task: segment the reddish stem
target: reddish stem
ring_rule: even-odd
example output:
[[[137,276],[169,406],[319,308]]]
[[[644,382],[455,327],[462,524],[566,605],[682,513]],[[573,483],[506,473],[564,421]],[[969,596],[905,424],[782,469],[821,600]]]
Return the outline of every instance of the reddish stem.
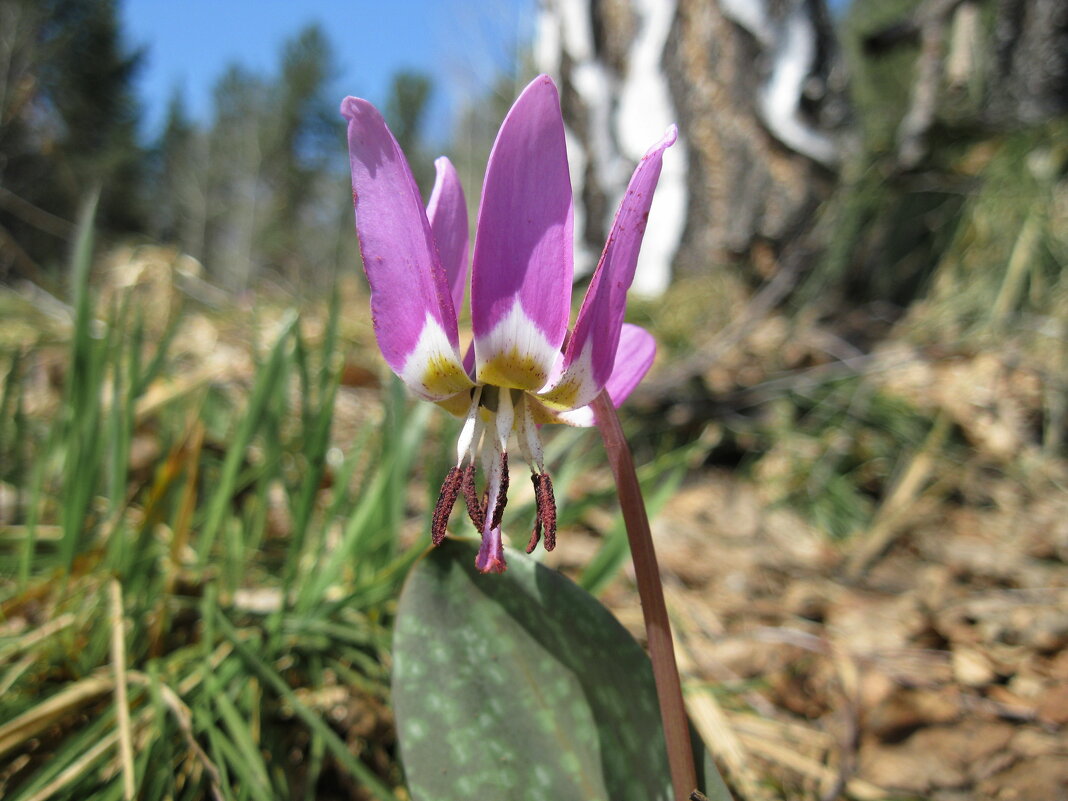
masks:
[[[603,390],[592,405],[614,477],[628,537],[644,619],[666,743],[669,765],[675,796],[679,801],[687,801],[698,787],[688,720],[685,710],[667,611],[648,519],[631,452],[623,434],[617,413],[607,393]]]

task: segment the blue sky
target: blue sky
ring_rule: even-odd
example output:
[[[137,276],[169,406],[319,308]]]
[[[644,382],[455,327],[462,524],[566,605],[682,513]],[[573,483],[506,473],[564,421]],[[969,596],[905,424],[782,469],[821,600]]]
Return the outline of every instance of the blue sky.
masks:
[[[311,22],[319,22],[332,42],[339,73],[332,87],[339,100],[348,93],[365,97],[378,104],[385,102],[391,76],[399,69],[415,69],[429,74],[436,81],[427,134],[430,139],[446,138],[454,110],[465,95],[485,86],[498,68],[509,66],[517,39],[530,41],[536,0],[393,0],[389,2],[358,0],[121,0],[120,5],[128,45],[147,48],[138,86],[146,111],[143,129],[147,138],[157,133],[174,87],[181,87],[191,114],[202,121],[210,115],[212,86],[227,66],[235,62],[264,75],[276,69],[282,44]]]

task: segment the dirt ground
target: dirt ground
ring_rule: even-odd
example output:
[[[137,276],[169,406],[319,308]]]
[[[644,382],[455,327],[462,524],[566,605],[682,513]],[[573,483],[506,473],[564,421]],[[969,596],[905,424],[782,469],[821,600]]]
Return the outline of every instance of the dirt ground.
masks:
[[[987,510],[939,509],[910,525],[863,575],[850,577],[850,549],[837,549],[789,510],[767,510],[754,486],[723,472],[709,472],[692,480],[653,524],[692,715],[739,798],[889,798],[1055,800],[1068,795],[1068,494],[1028,508]],[[618,580],[605,600],[640,639],[641,615],[632,583]],[[585,548],[568,537],[556,552],[562,568],[580,565]]]

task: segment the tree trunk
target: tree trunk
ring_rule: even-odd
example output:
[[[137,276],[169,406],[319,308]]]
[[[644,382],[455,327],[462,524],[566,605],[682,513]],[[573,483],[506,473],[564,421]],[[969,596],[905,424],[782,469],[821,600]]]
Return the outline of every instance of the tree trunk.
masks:
[[[999,0],[993,34],[995,60],[986,119],[996,124],[1037,123],[1068,112],[1068,3],[1063,0]]]
[[[831,191],[840,154],[837,138],[845,123],[844,78],[823,0],[548,0],[543,5],[537,49],[540,66],[560,78],[578,212],[576,226],[589,254],[598,253],[633,164],[671,121],[679,124],[681,140],[666,159],[636,283],[637,289],[655,293],[667,286],[672,262],[680,271],[695,272],[730,263],[748,280],[759,281],[776,273],[780,255],[796,244],[811,224],[816,206]]]

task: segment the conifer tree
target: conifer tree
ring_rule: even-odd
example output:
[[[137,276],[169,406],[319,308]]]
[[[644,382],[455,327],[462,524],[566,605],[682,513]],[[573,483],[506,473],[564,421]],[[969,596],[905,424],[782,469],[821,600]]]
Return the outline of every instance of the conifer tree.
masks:
[[[144,155],[137,143],[137,128],[140,112],[132,87],[143,54],[128,50],[122,40],[115,0],[4,0],[0,20],[4,29],[5,69],[0,74],[0,183],[5,201],[0,206],[0,239],[5,243],[0,256],[0,271],[20,273],[54,269],[66,253],[71,220],[80,200],[93,186],[102,188],[97,223],[104,231],[123,232],[140,229],[142,224],[141,177]]]

